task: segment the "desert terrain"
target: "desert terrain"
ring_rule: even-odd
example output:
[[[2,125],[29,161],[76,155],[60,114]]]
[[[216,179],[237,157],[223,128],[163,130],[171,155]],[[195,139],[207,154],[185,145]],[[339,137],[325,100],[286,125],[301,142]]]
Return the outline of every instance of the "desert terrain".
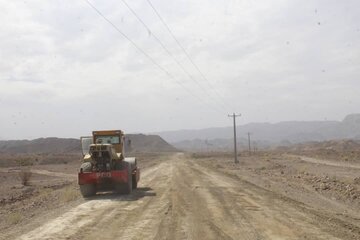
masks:
[[[0,240],[273,240],[360,240],[360,13],[360,1],[287,1],[281,0],[265,1],[189,1],[131,0],[111,1],[90,0],[61,1],[0,1]]]
[[[244,152],[239,155],[240,164],[234,164],[231,153],[138,153],[141,176],[138,188],[130,195],[116,195],[110,192],[99,193],[91,199],[83,199],[80,195],[76,180],[80,157],[72,154],[62,163],[33,165],[27,167],[33,173],[26,187],[22,185],[19,178],[22,167],[12,166],[0,168],[1,185],[0,190],[0,239],[237,239],[360,239],[360,162],[355,160],[351,161],[338,161],[332,158],[317,158],[276,151],[249,153]]]

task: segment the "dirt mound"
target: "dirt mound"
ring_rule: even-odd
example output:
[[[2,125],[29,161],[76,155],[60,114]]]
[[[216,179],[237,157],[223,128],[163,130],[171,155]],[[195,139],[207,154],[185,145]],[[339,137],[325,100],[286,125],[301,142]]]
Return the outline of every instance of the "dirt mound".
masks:
[[[168,143],[158,135],[154,135],[134,134],[126,134],[126,141],[130,140],[131,142],[131,147],[126,149],[126,151],[131,152],[177,152],[178,150],[174,147]],[[126,143],[125,146],[127,145]]]

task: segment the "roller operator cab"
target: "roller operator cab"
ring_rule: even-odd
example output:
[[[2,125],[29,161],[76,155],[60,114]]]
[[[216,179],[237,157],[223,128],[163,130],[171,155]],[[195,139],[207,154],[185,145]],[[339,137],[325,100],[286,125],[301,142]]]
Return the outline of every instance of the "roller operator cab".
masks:
[[[82,147],[83,158],[78,175],[78,181],[81,193],[84,197],[94,196],[98,191],[105,191],[112,190],[118,193],[130,194],[132,190],[136,188],[140,177],[140,170],[137,166],[136,158],[124,156],[125,134],[120,130],[110,130],[106,131],[93,131],[92,136],[80,138]],[[128,141],[129,144],[132,141]]]

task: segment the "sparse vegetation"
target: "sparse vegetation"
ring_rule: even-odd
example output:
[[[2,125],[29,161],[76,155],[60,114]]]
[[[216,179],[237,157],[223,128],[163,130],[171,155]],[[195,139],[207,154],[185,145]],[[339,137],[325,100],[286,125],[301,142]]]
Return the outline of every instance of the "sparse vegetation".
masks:
[[[195,159],[204,159],[208,158],[225,157],[231,157],[233,156],[233,152],[197,152],[195,153],[191,153],[191,155],[190,156]],[[241,153],[239,151],[239,157]]]
[[[9,215],[8,215],[7,219],[9,223],[13,225],[19,223],[21,221],[22,217],[20,213],[19,212],[15,212],[13,213]]]
[[[32,174],[31,170],[28,168],[22,168],[20,172],[19,171],[19,176],[21,183],[23,186],[27,186],[29,185]]]
[[[71,186],[67,186],[64,190],[61,196],[61,201],[64,202],[69,202],[75,200],[80,197],[79,192],[79,190],[75,189],[74,186],[70,185]]]
[[[33,164],[32,159],[28,158],[18,158],[20,159],[16,159],[16,162],[18,166],[32,166]]]

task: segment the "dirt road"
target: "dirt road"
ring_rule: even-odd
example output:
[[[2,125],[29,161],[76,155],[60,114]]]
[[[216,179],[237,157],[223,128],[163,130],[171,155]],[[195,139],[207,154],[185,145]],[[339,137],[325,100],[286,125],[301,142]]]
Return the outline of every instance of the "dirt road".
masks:
[[[358,226],[350,226],[333,216],[329,216],[320,212],[315,209],[241,179],[225,175],[213,168],[208,167],[182,154],[175,154],[166,161],[144,170],[139,188],[129,196],[117,196],[110,194],[103,194],[83,203],[40,227],[22,235],[19,239],[158,239],[349,239],[357,237]]]

